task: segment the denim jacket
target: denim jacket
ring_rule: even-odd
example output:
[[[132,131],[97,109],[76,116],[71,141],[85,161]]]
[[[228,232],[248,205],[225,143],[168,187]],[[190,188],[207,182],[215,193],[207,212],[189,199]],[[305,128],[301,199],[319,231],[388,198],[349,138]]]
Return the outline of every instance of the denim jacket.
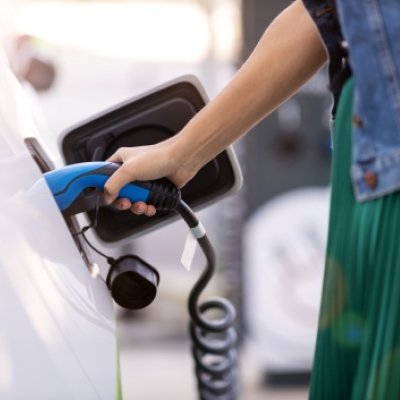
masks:
[[[351,173],[356,198],[360,201],[373,199],[400,189],[400,0],[336,0],[336,8],[334,0],[302,0],[316,23],[329,54],[330,62],[329,72],[333,94],[337,98],[340,92],[340,84],[335,86],[335,79],[343,84],[343,77],[348,76],[350,68],[355,78],[355,94],[353,108],[353,154]],[[347,62],[346,51],[348,51],[350,67]]]

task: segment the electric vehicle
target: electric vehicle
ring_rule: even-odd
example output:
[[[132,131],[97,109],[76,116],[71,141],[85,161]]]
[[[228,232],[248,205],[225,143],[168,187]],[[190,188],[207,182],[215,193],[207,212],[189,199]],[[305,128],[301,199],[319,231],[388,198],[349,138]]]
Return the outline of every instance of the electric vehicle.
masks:
[[[105,111],[61,134],[58,155],[49,151],[50,138],[39,130],[24,91],[5,63],[0,58],[0,178],[0,317],[3,322],[0,329],[0,398],[12,400],[37,399],[43,400],[100,399],[108,400],[121,397],[117,340],[112,292],[106,278],[94,263],[92,249],[82,237],[82,227],[76,213],[88,210],[86,221],[93,226],[99,239],[113,247],[178,218],[175,213],[165,211],[150,219],[100,206],[98,192],[84,187],[77,195],[81,209],[70,209],[67,216],[56,200],[55,192],[44,176],[72,164],[102,162],[118,147],[149,144],[163,139],[176,133],[188,119],[206,103],[207,99],[198,82],[190,77],[183,78]],[[196,210],[240,188],[241,177],[238,165],[232,150],[228,149],[208,164],[182,193],[182,197]]]

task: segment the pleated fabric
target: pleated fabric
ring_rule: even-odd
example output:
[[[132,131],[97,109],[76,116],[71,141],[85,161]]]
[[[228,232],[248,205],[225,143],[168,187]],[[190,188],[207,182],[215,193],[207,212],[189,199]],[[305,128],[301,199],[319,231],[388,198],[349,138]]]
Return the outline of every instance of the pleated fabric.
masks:
[[[355,199],[350,178],[351,150],[352,107],[354,83],[351,78],[343,88],[338,107],[334,132],[331,206],[324,283],[316,348],[309,396],[311,400],[400,400],[400,192],[393,193],[375,200],[359,203]]]

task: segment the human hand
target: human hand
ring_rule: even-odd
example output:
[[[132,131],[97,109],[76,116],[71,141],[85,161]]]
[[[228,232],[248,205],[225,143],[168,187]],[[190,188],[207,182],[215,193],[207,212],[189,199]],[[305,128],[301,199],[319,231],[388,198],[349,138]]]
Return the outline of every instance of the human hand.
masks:
[[[190,171],[184,167],[183,159],[173,145],[171,140],[153,145],[128,148],[129,147],[123,147],[117,150],[107,161],[123,164],[107,181],[104,188],[104,196],[106,204],[114,203],[115,207],[121,210],[126,210],[130,209],[134,214],[144,214],[148,216],[153,216],[156,212],[155,207],[142,202],[131,203],[128,199],[124,198],[116,199],[121,188],[129,182],[151,180],[167,177],[179,188],[183,187],[195,174],[198,171]]]

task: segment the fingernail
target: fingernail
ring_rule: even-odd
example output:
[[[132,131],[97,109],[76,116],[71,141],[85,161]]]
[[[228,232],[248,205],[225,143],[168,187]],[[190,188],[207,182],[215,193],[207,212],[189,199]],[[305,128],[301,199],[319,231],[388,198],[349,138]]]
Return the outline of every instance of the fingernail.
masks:
[[[110,205],[113,201],[113,200],[110,196],[106,196],[105,194],[104,199],[104,201],[106,205]]]

